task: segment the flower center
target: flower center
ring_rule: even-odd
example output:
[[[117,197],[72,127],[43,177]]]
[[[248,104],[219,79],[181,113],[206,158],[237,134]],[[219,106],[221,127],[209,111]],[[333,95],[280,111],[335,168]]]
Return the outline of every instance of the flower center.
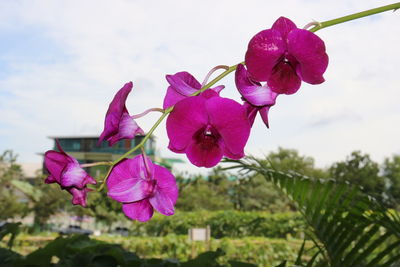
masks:
[[[153,196],[157,182],[155,179],[151,179],[153,180],[147,180],[146,182],[146,186],[144,188],[145,194],[149,197]]]
[[[199,130],[195,133],[194,138],[199,145],[200,143],[201,148],[206,150],[210,149],[216,145],[217,145],[218,141],[220,137],[219,133],[214,129],[212,125],[207,125]]]

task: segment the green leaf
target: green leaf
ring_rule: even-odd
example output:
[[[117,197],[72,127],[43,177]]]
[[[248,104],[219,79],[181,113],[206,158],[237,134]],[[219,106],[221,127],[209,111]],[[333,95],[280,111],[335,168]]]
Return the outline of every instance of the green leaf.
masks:
[[[308,262],[307,266],[354,266],[388,266],[395,263],[400,253],[400,214],[393,210],[387,211],[371,197],[363,193],[359,187],[345,182],[337,182],[333,180],[324,180],[310,179],[297,173],[285,173],[274,170],[267,161],[253,158],[249,158],[240,161],[226,160],[235,165],[230,168],[237,168],[246,172],[251,171],[263,175],[265,179],[273,183],[282,192],[286,194],[295,204],[307,223],[308,227],[307,232],[318,251]],[[294,264],[300,264],[299,256]],[[299,255],[303,254],[304,246],[300,250]]]

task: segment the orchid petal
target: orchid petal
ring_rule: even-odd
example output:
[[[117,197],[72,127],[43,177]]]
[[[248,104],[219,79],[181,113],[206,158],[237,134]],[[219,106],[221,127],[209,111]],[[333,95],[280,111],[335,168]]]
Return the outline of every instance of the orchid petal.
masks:
[[[153,207],[155,209],[159,212],[164,215],[169,216],[174,214],[174,204],[172,200],[167,196],[169,195],[164,194],[160,191],[156,191],[154,194],[149,200],[150,203]]]
[[[271,29],[279,31],[281,34],[283,39],[286,40],[289,33],[290,32],[295,29],[297,29],[297,27],[294,22],[293,22],[289,19],[285,17],[281,17],[277,19],[272,26]]]
[[[170,141],[169,144],[169,148],[173,151],[183,151],[192,141],[193,136],[197,130],[203,127],[207,124],[207,116],[205,106],[206,99],[200,96],[192,96],[194,97],[189,97],[177,103],[168,118],[166,123],[167,133]]]
[[[235,82],[238,89],[241,95],[249,102],[253,105],[256,106],[275,105],[275,100],[278,94],[272,91],[267,85],[263,86],[257,82],[253,82],[248,75],[248,73],[244,66],[240,64],[237,68],[235,75]]]
[[[118,134],[120,129],[120,123],[123,115],[129,114],[126,108],[125,103],[128,95],[131,91],[133,86],[132,82],[128,82],[120,89],[114,97],[110,104],[105,117],[104,129],[99,138],[98,143],[99,144],[104,140],[111,140],[115,143],[116,142],[115,137],[113,140],[113,136]],[[110,147],[113,144],[109,143]]]
[[[269,112],[270,106],[266,106],[266,107],[261,108],[259,111],[260,114],[264,123],[267,127],[268,129],[269,127],[268,112]]]
[[[44,160],[45,166],[45,167],[57,182],[60,183],[62,173],[66,165],[70,163],[70,158],[64,153],[59,152],[52,150],[45,152]]]
[[[147,199],[136,202],[130,203],[126,203],[122,205],[122,209],[125,215],[130,218],[134,220],[137,220],[143,222],[150,220],[153,215],[153,207],[152,207]]]
[[[178,188],[175,178],[172,174],[168,169],[155,164],[154,165],[154,177],[157,181],[156,190],[167,196],[171,199],[172,203],[175,204],[178,198],[178,193],[179,195]]]
[[[256,116],[258,111],[258,108],[254,106],[247,102],[244,102],[243,105],[244,109],[245,108],[248,120],[249,120],[251,127],[253,126],[255,119]]]
[[[108,188],[108,196],[117,201],[125,203],[130,202],[135,202],[143,199],[149,197],[152,192],[155,184],[148,180],[133,178],[124,180],[117,184],[115,184],[111,187]]]
[[[286,94],[288,95],[296,93],[300,87],[301,83],[301,80],[296,73],[293,68],[290,64],[282,61],[283,62],[278,63],[274,69],[267,83],[270,88],[274,92],[278,94]]]
[[[179,72],[173,75],[166,75],[166,78],[168,82],[173,88],[175,91],[184,96],[189,96],[194,93],[201,88],[201,84],[189,73],[184,71],[185,72]]]
[[[74,187],[72,187],[66,190],[73,196],[72,203],[74,205],[80,205],[84,207],[86,207],[87,203],[87,193],[91,191],[91,189],[84,187],[86,188],[81,189],[81,190]]]
[[[56,178],[52,175],[51,174],[45,179],[45,183],[48,184],[49,184],[53,183],[58,182]]]
[[[279,61],[285,50],[286,45],[279,31],[269,29],[262,31],[254,36],[250,41],[248,47],[245,57],[245,62],[251,77],[256,81],[267,81],[270,77],[273,68]]]
[[[209,88],[219,94],[225,87],[224,85],[220,85],[213,88]]]
[[[109,144],[111,146],[113,145],[117,142],[122,139],[132,139],[138,134],[144,135],[144,131],[139,127],[135,120],[131,118],[127,112],[124,112],[121,117],[120,119],[118,132],[114,135],[108,138]]]
[[[295,57],[299,64],[296,69],[298,74],[301,78],[304,81],[311,84],[319,84],[324,82],[323,74],[326,70],[328,65],[328,56],[325,51],[325,45],[323,41],[315,34],[307,30],[297,29],[290,32],[288,36],[288,51],[291,55]]]
[[[79,165],[79,164],[75,159],[75,162],[67,164],[65,169],[62,175],[61,174],[60,185],[63,187],[75,187],[81,189],[85,186],[87,185],[83,182],[85,182],[86,178],[88,175]]]
[[[221,148],[216,144],[212,146],[203,146],[203,144],[202,143],[198,143],[193,141],[187,148],[186,151],[187,156],[191,163],[199,167],[204,167],[209,168],[213,167],[218,164],[221,160],[223,156],[223,152]]]
[[[231,99],[218,97],[214,97],[209,99],[206,103],[207,111],[211,125],[213,125],[221,136],[225,146],[232,154],[244,156],[244,147],[247,142],[250,132],[250,124],[245,110],[243,106]]]
[[[163,109],[166,109],[172,106],[173,106],[180,101],[188,97],[179,93],[175,90],[174,90],[172,86],[167,87],[167,91],[166,95],[164,99],[163,105]]]
[[[154,165],[151,161],[149,157],[147,157],[148,167],[148,171],[144,163],[143,156],[139,155],[132,159],[125,159],[121,161],[116,165],[113,168],[107,180],[107,188],[111,188],[115,186],[119,183],[124,181],[124,180],[133,178],[150,179],[153,177],[154,169]]]

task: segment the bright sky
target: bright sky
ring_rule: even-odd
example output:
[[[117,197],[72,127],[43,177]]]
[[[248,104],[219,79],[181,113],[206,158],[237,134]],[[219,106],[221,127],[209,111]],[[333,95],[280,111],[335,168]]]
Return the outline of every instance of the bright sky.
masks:
[[[18,153],[20,162],[41,162],[41,157],[35,154],[52,148],[52,142],[46,136],[100,134],[108,105],[116,91],[127,81],[133,81],[134,87],[127,104],[130,114],[137,114],[150,107],[160,107],[167,87],[165,75],[185,70],[192,73],[200,82],[212,67],[222,64],[231,65],[242,62],[249,39],[258,32],[271,26],[279,16],[286,16],[301,27],[313,20],[323,21],[391,3],[391,1],[347,0],[324,0],[240,1],[224,0],[180,1],[176,0],[162,1],[108,1],[107,0],[0,1],[0,151],[11,149]],[[325,41],[330,60],[324,84],[312,86],[304,83],[297,94],[290,96],[281,96],[270,112],[270,129],[266,129],[258,118],[246,148],[248,154],[263,155],[279,146],[298,149],[301,153],[315,158],[318,166],[323,167],[335,161],[342,160],[352,151],[358,149],[368,153],[377,161],[400,151],[399,143],[400,129],[400,77],[399,72],[400,12],[388,12],[324,29],[316,33]],[[155,131],[161,156],[186,158],[168,151],[165,123]],[[240,100],[231,74],[220,83],[227,85],[222,95]],[[138,120],[143,129],[149,129],[159,115],[155,114]],[[183,164],[176,166],[179,171],[197,169]]]

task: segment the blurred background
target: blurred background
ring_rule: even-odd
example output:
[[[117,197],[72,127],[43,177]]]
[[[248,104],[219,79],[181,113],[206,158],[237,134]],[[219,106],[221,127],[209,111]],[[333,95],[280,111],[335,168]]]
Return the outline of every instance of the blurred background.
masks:
[[[323,21],[391,3],[387,1],[323,1],[303,0],[267,1],[54,1],[0,1],[0,222],[23,222],[24,234],[17,245],[19,253],[26,254],[54,239],[60,233],[67,234],[75,232],[89,234],[106,241],[118,242],[142,256],[187,259],[194,253],[186,243],[189,228],[211,226],[212,248],[223,247],[229,257],[266,265],[278,262],[281,256],[294,257],[302,242],[304,223],[294,207],[280,192],[260,177],[250,177],[216,168],[212,170],[191,166],[185,156],[169,151],[164,122],[156,131],[146,150],[158,162],[171,169],[176,176],[180,189],[176,215],[169,217],[157,216],[147,223],[133,222],[124,217],[119,204],[94,193],[90,195],[88,209],[70,205],[70,196],[53,185],[43,185],[43,152],[54,148],[54,138],[59,138],[65,150],[82,162],[94,162],[100,157],[115,158],[139,141],[140,137],[130,143],[120,142],[112,148],[93,145],[103,128],[104,116],[113,95],[129,80],[134,86],[126,104],[130,114],[138,114],[148,108],[161,107],[168,84],[164,75],[187,70],[201,82],[211,67],[218,65],[233,65],[243,61],[248,42],[256,33],[271,26],[279,16],[289,17],[300,28],[313,20]],[[400,133],[399,77],[397,68],[400,30],[399,13],[391,11],[317,31],[325,42],[330,60],[323,84],[316,86],[303,83],[301,89],[292,96],[281,95],[269,114],[270,130],[257,117],[245,152],[260,159],[269,159],[278,170],[295,171],[313,178],[350,180],[391,208],[398,208],[400,192],[400,148],[397,144]],[[231,74],[219,83],[227,86],[220,95],[240,100]],[[156,113],[136,120],[146,132],[159,117]],[[90,170],[94,177],[101,178],[105,170],[100,167]],[[206,251],[208,244],[196,243],[195,254]]]

